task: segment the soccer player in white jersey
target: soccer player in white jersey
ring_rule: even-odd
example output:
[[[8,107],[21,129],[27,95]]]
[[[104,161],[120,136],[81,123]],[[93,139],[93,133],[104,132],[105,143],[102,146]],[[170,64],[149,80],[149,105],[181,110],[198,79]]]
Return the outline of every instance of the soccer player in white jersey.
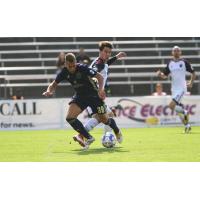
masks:
[[[180,117],[182,122],[185,126],[185,133],[189,133],[191,130],[191,126],[189,123],[189,116],[188,111],[184,109],[183,104],[181,104],[181,101],[183,97],[186,93],[187,91],[187,87],[192,88],[195,78],[196,77],[194,69],[192,67],[189,62],[182,58],[181,57],[182,53],[180,47],[176,46],[174,46],[172,50],[172,53],[173,59],[168,63],[166,68],[161,72],[161,70],[157,71],[157,74],[160,78],[165,79],[167,78],[169,74],[171,74],[172,82],[172,86],[171,90],[172,94],[172,100],[169,105],[170,108],[178,113]],[[191,78],[187,83],[186,80],[186,72],[190,72],[191,74]]]

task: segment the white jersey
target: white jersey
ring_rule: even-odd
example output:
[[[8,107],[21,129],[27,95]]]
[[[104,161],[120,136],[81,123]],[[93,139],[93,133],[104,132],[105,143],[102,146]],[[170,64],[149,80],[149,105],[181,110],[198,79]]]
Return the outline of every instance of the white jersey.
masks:
[[[172,80],[172,89],[171,87],[172,93],[173,93],[177,91],[182,91],[186,92],[187,91],[186,78],[186,72],[194,73],[194,69],[191,67],[190,63],[183,59],[179,59],[181,60],[171,60],[168,64],[166,68],[165,68],[163,72],[167,77],[170,73],[171,74]]]
[[[102,59],[98,57],[99,58],[97,58],[93,61],[89,67],[100,73],[103,76],[104,80],[104,87],[106,83],[107,82],[108,76],[109,65],[113,64],[117,59],[116,57],[113,57],[110,59],[105,63]]]
[[[99,59],[100,58],[96,58],[91,64],[89,67],[100,73],[103,77],[104,79],[104,86],[103,84],[104,88],[107,81],[108,75],[108,65],[107,63],[103,64],[99,65],[101,64],[97,64]]]

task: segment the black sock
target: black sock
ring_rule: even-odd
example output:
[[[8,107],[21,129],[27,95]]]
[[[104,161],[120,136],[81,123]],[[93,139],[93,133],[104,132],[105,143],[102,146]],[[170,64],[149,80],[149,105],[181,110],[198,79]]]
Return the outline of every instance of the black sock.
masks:
[[[116,124],[115,120],[113,118],[109,118],[107,123],[105,124],[108,125],[113,129],[113,131],[117,134],[118,134],[120,130],[119,129]]]
[[[75,118],[70,118],[72,119],[66,119],[67,122],[72,126],[74,130],[81,134],[87,139],[91,138],[92,137],[86,130],[83,125],[79,120]]]

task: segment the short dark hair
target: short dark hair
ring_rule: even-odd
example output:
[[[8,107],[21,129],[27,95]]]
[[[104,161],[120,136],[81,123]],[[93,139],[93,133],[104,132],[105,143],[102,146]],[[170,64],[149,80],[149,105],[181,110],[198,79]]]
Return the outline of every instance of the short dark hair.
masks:
[[[99,44],[99,50],[101,51],[106,47],[111,48],[109,49],[113,49],[113,46],[111,42],[107,41],[101,41]]]
[[[76,62],[76,58],[74,54],[72,53],[67,53],[65,56],[65,63],[66,61],[71,63]]]

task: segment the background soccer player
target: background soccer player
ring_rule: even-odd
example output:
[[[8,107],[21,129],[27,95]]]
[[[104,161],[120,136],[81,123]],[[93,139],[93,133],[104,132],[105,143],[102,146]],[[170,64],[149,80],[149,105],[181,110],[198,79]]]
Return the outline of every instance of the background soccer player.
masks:
[[[116,134],[121,134],[121,133],[114,120],[108,117],[103,99],[105,99],[105,94],[104,89],[103,78],[101,74],[92,69],[87,67],[87,65],[80,64],[76,63],[76,59],[74,54],[68,53],[65,57],[65,66],[59,74],[58,74],[56,79],[49,85],[47,89],[43,94],[45,96],[51,96],[55,90],[57,86],[61,81],[66,80],[70,82],[76,92],[72,99],[73,100],[69,103],[69,107],[66,118],[67,122],[80,134],[86,139],[86,141],[82,140],[82,137],[75,136],[74,139],[76,141],[82,146],[87,149],[94,139],[88,132],[84,127],[82,123],[77,119],[78,115],[89,106],[91,107],[94,113],[97,113],[99,118],[101,122],[110,126]],[[99,85],[98,89],[91,77],[95,77],[98,81]]]
[[[176,46],[174,46],[172,50],[172,54],[173,58],[168,64],[166,68],[165,68],[162,73],[161,70],[157,71],[157,74],[160,78],[165,79],[167,78],[169,74],[171,74],[172,80],[172,89],[171,87],[172,95],[172,100],[169,105],[170,108],[178,113],[182,121],[185,126],[185,133],[189,133],[191,130],[191,126],[189,123],[189,116],[188,112],[184,108],[182,104],[181,105],[181,101],[184,95],[187,91],[187,87],[192,88],[195,78],[196,77],[194,69],[191,67],[190,63],[182,58],[181,57],[182,53],[180,47]],[[186,82],[186,72],[190,72],[191,73],[191,77],[190,81]]]

